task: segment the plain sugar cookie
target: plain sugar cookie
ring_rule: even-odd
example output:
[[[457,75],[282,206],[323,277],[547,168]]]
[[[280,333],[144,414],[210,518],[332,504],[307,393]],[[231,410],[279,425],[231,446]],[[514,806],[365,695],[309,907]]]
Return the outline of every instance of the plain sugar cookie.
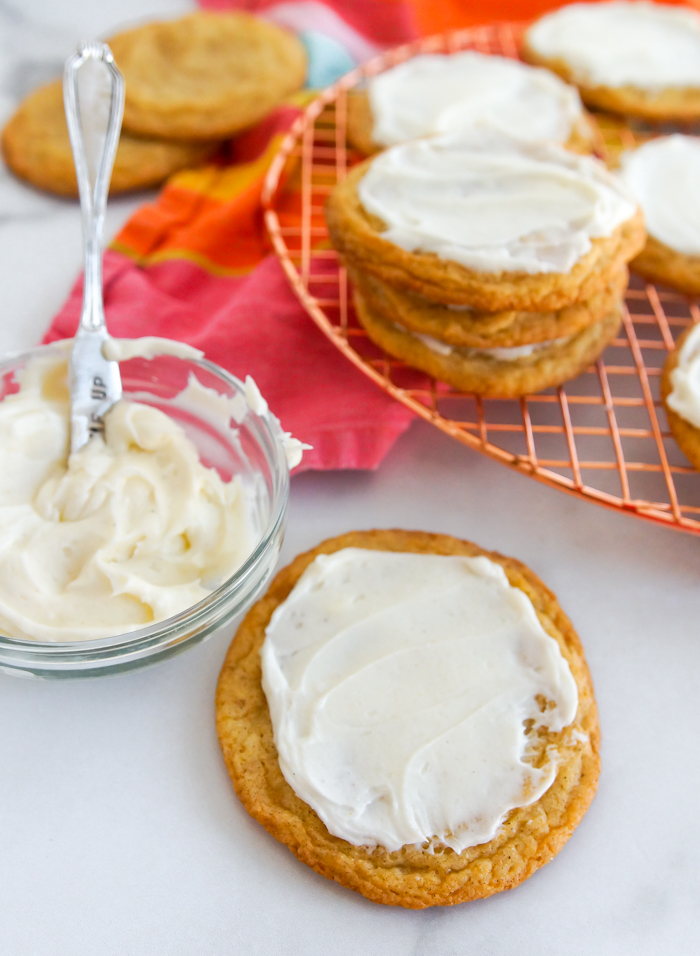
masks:
[[[60,80],[39,88],[27,97],[3,129],[1,141],[3,158],[11,170],[19,177],[42,189],[63,196],[78,196],[78,191],[73,158],[64,112],[62,85]],[[218,143],[167,142],[137,137],[122,132],[117,150],[109,192],[116,193],[142,189],[158,185],[175,172],[201,164],[217,150]]]
[[[170,139],[206,140],[227,138],[259,121],[304,83],[308,59],[303,46],[294,34],[242,12],[216,13],[200,11],[178,20],[149,23],[116,35],[108,40],[116,62],[125,79],[126,93],[123,124],[125,129],[135,134]]]

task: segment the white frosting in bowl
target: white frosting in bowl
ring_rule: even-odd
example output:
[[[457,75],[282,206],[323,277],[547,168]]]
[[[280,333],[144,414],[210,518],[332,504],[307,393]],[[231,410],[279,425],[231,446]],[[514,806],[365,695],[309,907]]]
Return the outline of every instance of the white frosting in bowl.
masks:
[[[544,16],[527,31],[527,41],[538,55],[551,59],[563,59],[572,70],[577,80],[588,85],[619,87],[627,85],[652,92],[675,87],[700,87],[700,14],[690,8],[643,2],[616,1],[607,3],[580,3],[568,5]]]
[[[382,237],[407,251],[429,253],[482,272],[568,273],[591,248],[591,239],[610,235],[616,227],[633,216],[637,207],[625,186],[596,159],[575,155],[556,145],[527,143],[482,129],[451,135],[443,135],[393,146],[374,158],[357,187],[362,206],[387,224]]]
[[[556,775],[557,754],[550,749],[544,767],[535,767],[530,757],[528,727],[544,727],[557,733],[573,722],[579,701],[575,681],[556,641],[545,632],[527,595],[510,585],[502,568],[488,559],[373,551],[350,548],[314,560],[270,620],[261,652],[263,687],[268,701],[281,770],[296,794],[315,810],[331,833],[356,845],[380,845],[391,851],[428,841],[461,850],[490,841],[511,809],[533,803],[550,787]]]
[[[452,132],[478,124],[485,124],[527,140],[550,140],[563,143],[571,136],[573,126],[582,119],[582,109],[577,91],[547,70],[533,68],[513,59],[470,51],[450,55],[422,54],[370,79],[368,89],[374,123],[372,138],[377,144],[388,146],[418,137],[441,132]]]
[[[623,154],[620,175],[635,196],[643,211],[648,233],[672,249],[687,255],[700,255],[700,139],[677,134],[652,140],[633,151]]]
[[[666,400],[669,407],[687,422],[700,429],[700,325],[696,325],[687,336],[678,356],[678,364],[671,374],[672,391],[668,395]]]
[[[105,416],[105,437],[95,436],[75,454],[69,454],[70,407],[66,380],[69,342],[62,355],[36,355],[14,377],[20,389],[0,400],[0,634],[15,639],[48,642],[92,641],[122,635],[168,619],[201,602],[235,575],[260,541],[261,498],[256,473],[224,479],[216,469],[204,466],[184,427],[163,411],[139,401],[120,400]],[[250,411],[269,420],[272,434],[296,459],[302,448],[290,447],[251,379],[233,399],[201,384],[191,372],[187,387],[172,399],[171,407],[185,410],[185,428],[191,424],[191,412],[201,406],[201,420],[215,419],[229,434],[232,446],[242,447],[232,421],[241,424]],[[123,360],[142,355],[169,354],[188,358],[202,354],[188,346],[148,337],[143,340],[109,340],[109,352]]]

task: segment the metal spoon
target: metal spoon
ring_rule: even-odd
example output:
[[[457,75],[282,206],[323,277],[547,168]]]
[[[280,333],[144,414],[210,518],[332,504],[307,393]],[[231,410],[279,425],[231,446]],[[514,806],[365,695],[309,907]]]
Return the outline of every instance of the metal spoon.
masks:
[[[66,117],[77,177],[82,215],[84,259],[84,286],[82,312],[69,363],[69,376],[71,411],[71,453],[77,451],[94,435],[104,431],[103,416],[122,396],[122,387],[118,362],[105,360],[101,348],[107,339],[102,290],[102,236],[108,189],[121,127],[124,103],[124,81],[114,62],[111,51],[106,44],[90,41],[81,44],[77,53],[65,63],[63,86]]]

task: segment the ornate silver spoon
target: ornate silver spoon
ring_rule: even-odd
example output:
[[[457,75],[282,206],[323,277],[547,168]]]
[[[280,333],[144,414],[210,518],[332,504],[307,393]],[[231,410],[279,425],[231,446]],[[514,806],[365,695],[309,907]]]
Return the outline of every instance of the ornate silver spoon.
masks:
[[[81,44],[77,53],[66,61],[63,84],[66,116],[75,165],[81,205],[84,255],[84,287],[81,317],[71,354],[69,368],[71,411],[71,452],[75,452],[87,442],[91,436],[103,432],[103,416],[121,398],[122,388],[118,362],[105,360],[101,348],[108,337],[103,306],[102,273],[102,237],[108,190],[121,127],[124,102],[124,81],[114,62],[111,51],[106,44],[92,41]]]

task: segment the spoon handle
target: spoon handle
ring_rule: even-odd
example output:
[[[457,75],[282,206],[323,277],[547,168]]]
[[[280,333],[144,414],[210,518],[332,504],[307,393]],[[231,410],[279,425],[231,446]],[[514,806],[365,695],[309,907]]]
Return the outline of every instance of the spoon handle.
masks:
[[[76,171],[82,215],[84,258],[84,291],[80,326],[93,331],[105,326],[102,291],[102,237],[108,190],[121,128],[124,104],[124,80],[116,66],[110,49],[106,44],[95,41],[81,43],[77,53],[65,63],[63,88],[66,117]]]

